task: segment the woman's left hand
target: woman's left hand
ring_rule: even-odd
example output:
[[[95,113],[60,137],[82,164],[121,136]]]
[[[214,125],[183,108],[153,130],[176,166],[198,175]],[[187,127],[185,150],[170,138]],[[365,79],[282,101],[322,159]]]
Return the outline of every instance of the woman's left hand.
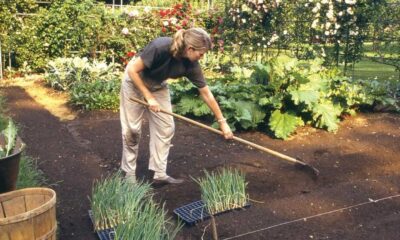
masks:
[[[224,138],[227,139],[231,139],[233,138],[233,134],[229,126],[226,121],[222,121],[221,123],[220,121],[220,128],[223,133]]]

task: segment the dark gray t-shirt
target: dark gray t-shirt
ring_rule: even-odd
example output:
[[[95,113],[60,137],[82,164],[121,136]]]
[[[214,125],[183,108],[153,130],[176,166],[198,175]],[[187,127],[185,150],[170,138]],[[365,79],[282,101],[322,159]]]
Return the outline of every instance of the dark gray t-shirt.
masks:
[[[170,52],[170,47],[172,43],[172,38],[168,37],[161,37],[157,38],[148,44],[139,55],[143,61],[146,67],[142,74],[143,79],[147,84],[149,80],[150,81],[160,84],[167,79],[170,78],[187,77],[196,87],[201,88],[206,86],[206,82],[203,75],[200,65],[198,62],[199,61],[193,62],[185,58],[179,59],[174,58]]]

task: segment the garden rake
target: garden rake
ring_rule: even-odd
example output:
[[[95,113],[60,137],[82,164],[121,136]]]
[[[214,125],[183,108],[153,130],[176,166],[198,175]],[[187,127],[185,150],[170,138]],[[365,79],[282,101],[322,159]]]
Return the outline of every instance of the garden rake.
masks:
[[[319,170],[312,166],[304,162],[276,151],[270,149],[259,145],[244,139],[234,136],[233,135],[233,140],[252,147],[275,156],[282,160],[293,163],[296,167],[302,170],[311,175],[313,179],[317,179],[319,174]],[[161,113],[167,114],[172,116],[183,121],[199,127],[203,128],[220,135],[224,135],[222,131],[211,127],[193,120],[172,112],[167,111],[160,109]],[[149,104],[139,99],[130,96],[130,100],[143,105],[149,108]]]

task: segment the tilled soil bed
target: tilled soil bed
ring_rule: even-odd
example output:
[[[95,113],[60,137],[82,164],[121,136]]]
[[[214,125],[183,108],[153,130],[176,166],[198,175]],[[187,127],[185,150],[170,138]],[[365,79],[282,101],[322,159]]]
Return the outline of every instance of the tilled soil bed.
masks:
[[[172,212],[175,208],[201,199],[199,186],[191,179],[203,176],[203,170],[212,171],[224,167],[231,167],[245,171],[248,184],[248,192],[251,199],[251,207],[244,210],[229,212],[216,217],[219,239],[371,239],[400,239],[400,115],[391,113],[364,113],[344,120],[337,134],[305,127],[299,130],[296,136],[287,141],[274,139],[260,132],[235,133],[240,137],[291,156],[298,157],[320,170],[320,177],[315,181],[310,176],[277,158],[231,141],[227,141],[217,135],[176,120],[176,132],[169,158],[168,173],[173,176],[184,178],[186,183],[178,186],[170,185],[155,188],[156,198],[165,203],[171,217],[176,219]],[[104,175],[118,170],[121,156],[121,142],[119,116],[117,112],[105,111],[81,113],[73,120],[60,120],[38,103],[21,87],[9,86],[0,88],[7,101],[8,113],[21,125],[23,138],[27,145],[27,154],[37,158],[40,167],[57,193],[57,218],[59,222],[59,239],[95,239],[88,213],[92,182]],[[152,172],[148,171],[148,131],[145,123],[138,162],[138,177],[151,182]],[[194,226],[183,228],[178,239],[211,239],[211,228],[208,220]]]

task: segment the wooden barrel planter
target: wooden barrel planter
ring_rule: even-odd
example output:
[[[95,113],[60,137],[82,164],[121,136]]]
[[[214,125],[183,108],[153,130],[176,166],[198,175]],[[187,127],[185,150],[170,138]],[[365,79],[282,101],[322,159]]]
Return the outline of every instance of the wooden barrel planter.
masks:
[[[46,188],[27,188],[6,193],[0,195],[0,240],[56,240],[56,235],[57,224],[56,219],[56,193],[52,189]]]
[[[3,193],[15,190],[16,188],[17,181],[19,172],[19,166],[21,155],[21,154],[25,148],[25,145],[22,140],[18,137],[17,136],[16,144],[13,151],[11,155],[3,158],[0,158],[0,194]],[[3,144],[3,139],[0,138],[0,144]]]

